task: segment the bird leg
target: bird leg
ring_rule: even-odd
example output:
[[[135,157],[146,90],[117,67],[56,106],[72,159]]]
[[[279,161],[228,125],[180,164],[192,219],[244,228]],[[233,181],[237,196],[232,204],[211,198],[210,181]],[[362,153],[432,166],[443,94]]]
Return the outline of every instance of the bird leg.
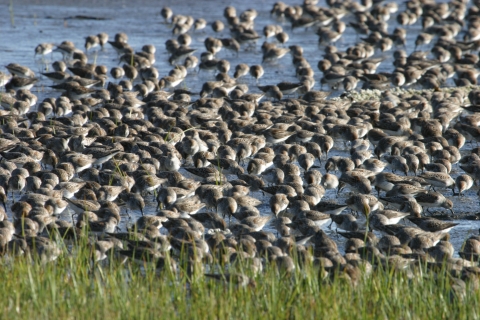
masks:
[[[328,227],[329,230],[330,228],[330,231],[333,223],[333,219]]]

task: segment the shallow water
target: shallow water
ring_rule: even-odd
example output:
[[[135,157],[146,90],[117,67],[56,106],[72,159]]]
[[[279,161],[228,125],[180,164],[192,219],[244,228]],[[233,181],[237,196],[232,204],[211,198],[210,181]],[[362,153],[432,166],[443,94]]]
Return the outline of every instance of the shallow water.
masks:
[[[162,5],[169,5],[175,13],[205,18],[209,22],[219,19],[223,21],[223,7],[232,4],[237,8],[237,14],[253,6],[260,13],[255,22],[255,30],[261,35],[264,26],[268,24],[281,24],[290,37],[288,45],[301,45],[304,49],[304,55],[313,67],[317,83],[314,89],[321,89],[319,82],[321,74],[315,66],[322,57],[322,48],[317,45],[317,37],[312,30],[297,29],[292,32],[287,24],[276,21],[270,17],[269,12],[275,0],[229,3],[218,1],[182,1],[181,3],[170,1],[136,1],[134,6],[128,1],[63,1],[59,0],[35,1],[14,1],[13,10],[9,12],[7,3],[2,4],[0,12],[0,66],[13,62],[28,66],[37,73],[48,70],[49,63],[62,58],[59,53],[50,54],[41,59],[34,59],[34,49],[37,44],[44,42],[59,43],[64,40],[72,40],[78,48],[83,48],[85,36],[106,31],[112,39],[116,32],[126,32],[129,37],[128,43],[135,49],[139,51],[144,44],[154,44],[157,49],[155,66],[160,72],[160,76],[167,75],[171,67],[168,63],[168,56],[164,48],[165,41],[172,37],[170,28],[163,21],[159,13]],[[296,82],[295,70],[288,55],[277,63],[264,65],[266,74],[260,79],[259,84],[273,84],[283,81]],[[260,39],[254,50],[242,50],[238,57],[222,49],[217,58],[230,60],[231,65],[230,75],[233,75],[235,66],[241,62],[251,65],[261,63],[260,46],[264,39]],[[451,197],[451,190],[445,191],[454,202],[456,213],[462,216],[480,211],[476,188],[467,192],[465,198]],[[480,222],[460,219],[458,226],[451,231],[452,242],[457,250],[461,247],[463,240],[471,234],[479,232]],[[110,68],[118,65],[117,55],[110,46],[106,45],[105,50],[89,52],[89,59]],[[197,56],[204,50],[203,40],[209,35],[221,38],[230,36],[226,30],[215,35],[209,26],[204,30],[192,33],[193,42],[191,47],[198,49]],[[199,91],[203,81],[214,80],[214,73],[204,72],[198,73],[190,72],[185,82],[185,86],[193,91]],[[48,96],[59,96],[59,93],[47,87],[53,83],[43,77],[33,90],[41,99]],[[407,27],[407,54],[413,50],[416,36],[421,27],[419,19],[415,25]],[[346,33],[336,44],[340,51],[354,44],[358,38],[348,27]],[[377,71],[392,71],[392,51],[384,53],[377,52],[377,56],[386,58]],[[254,194],[266,201],[260,208],[265,214],[269,214],[268,197],[258,192]],[[252,92],[258,92],[253,79],[247,75],[239,81],[249,84]],[[388,30],[390,34],[398,25],[395,19],[396,14],[392,14]],[[104,18],[104,20],[83,20],[70,18],[79,15]],[[154,214],[155,204],[153,196],[145,199],[151,204],[146,213]],[[329,189],[324,198],[336,198],[335,192]],[[460,173],[456,164],[451,174],[454,179]],[[346,151],[336,150],[331,155],[347,155]],[[404,4],[399,2],[399,12],[404,9]],[[348,23],[351,18],[347,16],[341,20]],[[346,194],[341,194],[339,202],[343,201]],[[287,4],[299,4],[299,2],[287,2]],[[268,225],[266,230],[273,231]],[[341,91],[333,94],[338,96]],[[325,5],[322,0],[319,5]]]

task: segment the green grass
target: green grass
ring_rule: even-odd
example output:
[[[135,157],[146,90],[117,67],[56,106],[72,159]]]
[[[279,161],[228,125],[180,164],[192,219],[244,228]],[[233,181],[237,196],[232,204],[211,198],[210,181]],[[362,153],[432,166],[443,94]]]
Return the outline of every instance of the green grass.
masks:
[[[89,250],[83,249],[73,254],[64,253],[56,262],[46,264],[26,257],[4,257],[0,267],[0,317],[6,319],[18,318],[29,319],[53,319],[57,318],[96,319],[114,318],[129,319],[162,318],[207,319],[245,318],[250,319],[296,319],[329,318],[376,319],[381,318],[400,319],[471,319],[478,318],[480,294],[467,284],[466,296],[460,299],[451,289],[451,278],[444,270],[435,274],[419,267],[414,270],[414,277],[408,278],[405,273],[379,268],[369,277],[362,277],[355,286],[341,276],[335,277],[324,277],[324,272],[311,265],[296,269],[295,274],[280,274],[274,265],[267,265],[266,270],[256,276],[248,273],[249,268],[240,264],[230,267],[230,272],[243,271],[256,279],[257,286],[242,288],[205,278],[202,270],[192,274],[180,266],[176,274],[168,270],[156,272],[152,265],[141,266],[131,263],[122,265],[113,257],[110,263],[96,264],[91,262]]]
[[[15,27],[14,15],[13,0],[10,0],[9,5],[9,10],[11,26],[14,27]]]

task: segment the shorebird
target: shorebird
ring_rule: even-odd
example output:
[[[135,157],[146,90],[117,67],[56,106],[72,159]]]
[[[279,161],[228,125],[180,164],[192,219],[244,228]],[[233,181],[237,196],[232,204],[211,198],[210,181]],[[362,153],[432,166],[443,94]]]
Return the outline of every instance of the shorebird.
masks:
[[[424,207],[442,207],[448,209],[454,214],[453,207],[453,202],[449,199],[446,198],[441,194],[437,192],[429,192],[427,193],[420,193],[414,196],[414,197],[418,203]]]
[[[435,190],[434,187],[438,187],[443,188],[451,187],[454,193],[455,184],[455,180],[453,180],[449,174],[440,172],[424,172],[423,174],[419,175],[419,177],[425,179],[426,182],[430,184],[432,189]]]
[[[264,70],[262,66],[258,65],[252,65],[251,67],[250,65],[249,71],[250,75],[255,78],[257,83],[258,83],[258,81],[264,74]]]
[[[415,224],[421,228],[422,230],[430,232],[436,232],[447,233],[454,227],[458,225],[457,223],[446,222],[444,221],[432,218],[419,218],[409,217],[408,219]]]

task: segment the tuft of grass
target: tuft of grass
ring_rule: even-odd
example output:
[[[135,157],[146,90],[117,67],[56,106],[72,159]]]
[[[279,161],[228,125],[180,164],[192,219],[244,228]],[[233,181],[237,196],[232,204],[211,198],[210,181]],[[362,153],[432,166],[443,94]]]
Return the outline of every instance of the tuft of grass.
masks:
[[[164,139],[165,142],[169,142],[169,136],[171,132],[171,131],[173,128],[173,126],[171,126],[168,131]]]
[[[215,177],[216,181],[216,185],[223,185],[223,180],[222,176],[223,176],[222,168],[220,166],[220,158],[218,152],[217,154],[217,164],[218,178],[216,174]]]
[[[435,273],[421,265],[407,270],[398,270],[388,266],[378,266],[370,276],[362,275],[354,285],[338,271],[332,270],[339,275],[331,278],[320,268],[308,263],[301,267],[297,264],[295,271],[289,275],[272,264],[266,264],[264,272],[254,275],[247,261],[240,260],[227,266],[224,262],[214,261],[210,266],[210,273],[227,268],[229,272],[242,272],[256,280],[256,287],[237,288],[235,284],[221,282],[206,278],[199,263],[188,263],[187,259],[182,259],[177,270],[156,271],[152,262],[146,262],[140,265],[128,262],[123,265],[112,252],[106,262],[92,262],[92,247],[83,236],[70,251],[63,245],[63,254],[54,262],[46,263],[34,255],[30,257],[4,257],[0,262],[0,279],[3,288],[0,292],[0,314],[4,319],[17,318],[29,319],[76,318],[123,318],[128,319],[159,318],[206,318],[283,319],[323,318],[336,319],[360,318],[369,319],[387,318],[394,319],[417,319],[424,318],[445,319],[473,319],[479,316],[480,293],[467,283],[466,294],[462,295],[455,291],[450,274],[445,268]]]
[[[13,0],[10,0],[9,3],[9,10],[11,26],[14,27],[15,27],[14,15]]]

